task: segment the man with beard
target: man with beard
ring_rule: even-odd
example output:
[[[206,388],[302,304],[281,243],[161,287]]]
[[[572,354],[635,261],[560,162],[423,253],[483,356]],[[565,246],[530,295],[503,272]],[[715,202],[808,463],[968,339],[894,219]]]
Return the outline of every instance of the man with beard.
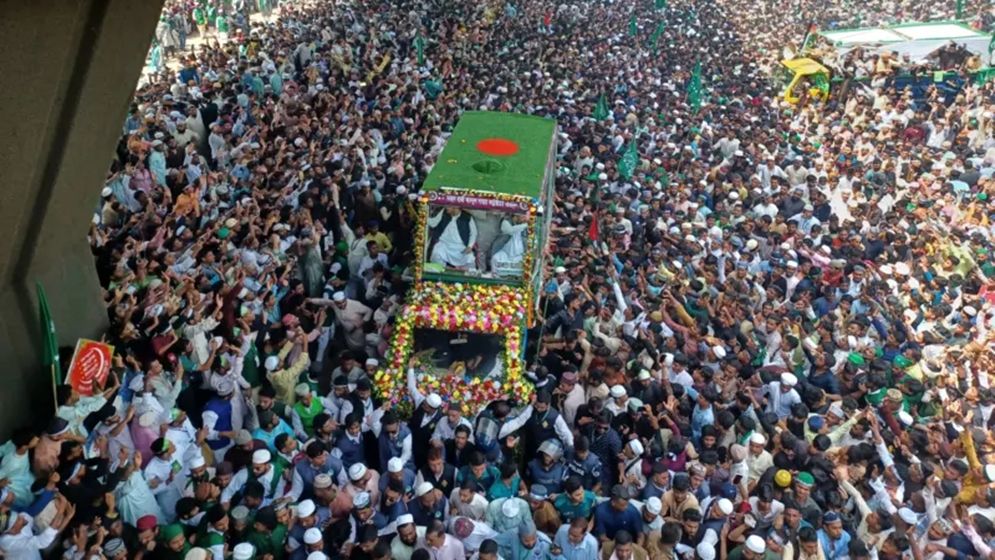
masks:
[[[391,557],[395,560],[410,560],[416,546],[424,546],[424,540],[426,528],[422,526],[416,526],[414,522],[413,517],[409,514],[401,514],[396,520],[395,524],[397,532],[396,536],[391,540],[390,547]]]

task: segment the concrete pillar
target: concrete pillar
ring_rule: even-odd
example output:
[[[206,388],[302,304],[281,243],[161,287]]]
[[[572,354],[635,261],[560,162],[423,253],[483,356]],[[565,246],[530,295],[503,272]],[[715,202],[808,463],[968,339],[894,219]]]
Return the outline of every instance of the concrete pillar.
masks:
[[[34,288],[36,280],[45,286],[61,346],[74,344],[77,337],[98,337],[108,323],[86,235],[122,126],[129,102],[152,37],[164,0],[29,0],[0,3],[0,136],[0,365],[0,436],[5,437],[15,427],[47,418],[53,407],[51,379],[40,363],[40,332]]]

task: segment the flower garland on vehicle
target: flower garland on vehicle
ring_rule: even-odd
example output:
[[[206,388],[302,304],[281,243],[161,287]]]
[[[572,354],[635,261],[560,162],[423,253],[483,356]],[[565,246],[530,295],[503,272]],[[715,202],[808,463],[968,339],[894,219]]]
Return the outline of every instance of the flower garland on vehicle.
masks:
[[[416,217],[414,236],[414,245],[416,249],[427,245],[427,225],[428,215],[427,196],[422,195],[419,200]],[[415,254],[413,259],[414,273],[414,278],[419,281],[422,277],[426,254]]]
[[[533,326],[534,303],[532,300],[533,295],[532,284],[533,263],[535,248],[538,244],[536,238],[537,210],[535,204],[530,205],[527,221],[526,238],[527,245],[523,256],[522,267],[522,287],[524,291],[526,299],[524,305],[526,312],[526,320],[528,325]]]
[[[398,316],[385,367],[374,375],[374,385],[381,397],[403,410],[411,409],[411,400],[405,388],[407,362],[412,352],[414,328],[426,328],[500,335],[505,338],[504,367],[504,382],[456,375],[448,373],[441,378],[421,373],[418,382],[422,392],[437,392],[445,402],[460,401],[464,413],[473,414],[492,400],[512,398],[525,402],[530,396],[534,388],[524,377],[521,356],[522,323],[525,316],[525,305],[520,292],[510,287],[485,285],[434,283],[424,283],[409,294],[410,303],[403,308]]]

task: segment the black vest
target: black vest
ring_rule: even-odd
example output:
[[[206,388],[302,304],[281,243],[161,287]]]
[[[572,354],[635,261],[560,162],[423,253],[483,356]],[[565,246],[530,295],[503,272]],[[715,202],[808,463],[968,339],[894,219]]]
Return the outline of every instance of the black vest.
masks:
[[[423,421],[427,415],[424,410],[420,405],[412,415],[408,423],[412,436],[412,450],[414,462],[417,468],[425,467],[427,460],[427,455],[432,435],[442,417],[441,410],[436,410],[428,423],[422,426]]]
[[[555,429],[555,424],[560,415],[556,409],[550,407],[546,413],[541,414],[534,411],[523,427],[527,456],[532,458],[541,443],[551,439],[558,439]]]
[[[461,239],[465,245],[469,245],[470,239],[470,221],[472,218],[469,213],[463,212],[457,218],[457,229]],[[430,231],[430,244],[435,243],[442,234],[452,219],[451,215],[443,211],[443,214],[437,226]]]
[[[424,480],[433,484],[433,486],[443,492],[443,495],[448,498],[455,486],[456,467],[449,463],[444,463],[444,469],[441,476],[436,477],[427,466],[420,468],[419,472],[421,473]]]

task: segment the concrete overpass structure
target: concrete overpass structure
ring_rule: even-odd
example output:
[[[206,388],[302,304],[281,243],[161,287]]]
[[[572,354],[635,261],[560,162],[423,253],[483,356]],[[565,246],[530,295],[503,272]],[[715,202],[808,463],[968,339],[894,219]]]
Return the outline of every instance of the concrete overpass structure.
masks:
[[[0,437],[5,437],[13,428],[44,417],[53,407],[50,376],[40,363],[41,350],[34,285],[37,280],[45,286],[61,345],[73,345],[77,337],[98,337],[108,323],[86,234],[121,127],[164,0],[13,0],[0,3],[0,154],[0,365]]]

